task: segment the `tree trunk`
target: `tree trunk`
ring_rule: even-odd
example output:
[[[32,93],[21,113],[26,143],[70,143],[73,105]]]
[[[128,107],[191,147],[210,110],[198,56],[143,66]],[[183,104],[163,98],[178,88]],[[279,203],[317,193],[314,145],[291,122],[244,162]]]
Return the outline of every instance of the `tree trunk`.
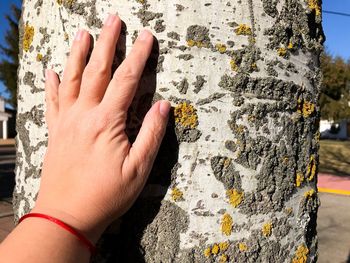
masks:
[[[323,41],[320,0],[181,1],[129,0],[59,0],[55,1],[25,0],[23,6],[21,26],[18,110],[17,127],[17,184],[14,194],[14,205],[17,219],[33,207],[40,182],[40,171],[47,142],[47,133],[44,116],[44,68],[52,68],[61,74],[75,33],[80,28],[87,28],[96,40],[106,14],[118,12],[125,24],[116,52],[115,67],[130,49],[139,29],[146,27],[153,31],[158,40],[143,76],[138,93],[130,110],[129,135],[133,138],[150,103],[161,98],[170,100],[174,108],[162,146],[146,187],[136,204],[124,217],[109,228],[99,242],[100,254],[95,258],[97,262],[314,262],[317,256],[316,219],[318,204],[316,181],[318,158],[318,131],[320,82],[319,57]]]

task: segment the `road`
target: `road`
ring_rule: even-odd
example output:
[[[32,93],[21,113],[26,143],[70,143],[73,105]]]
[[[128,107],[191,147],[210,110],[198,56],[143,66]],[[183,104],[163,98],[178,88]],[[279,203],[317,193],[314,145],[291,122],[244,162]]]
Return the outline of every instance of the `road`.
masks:
[[[318,263],[350,263],[350,196],[333,194],[319,193],[319,196],[321,201],[321,205],[318,213],[317,228],[319,243],[319,256]]]

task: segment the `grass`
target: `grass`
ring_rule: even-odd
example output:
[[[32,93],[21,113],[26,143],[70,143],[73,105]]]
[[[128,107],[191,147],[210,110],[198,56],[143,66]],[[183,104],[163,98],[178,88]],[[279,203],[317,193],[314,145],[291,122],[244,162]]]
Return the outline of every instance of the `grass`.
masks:
[[[350,175],[350,141],[323,140],[320,140],[320,159],[319,172],[324,173],[329,173],[337,175]]]

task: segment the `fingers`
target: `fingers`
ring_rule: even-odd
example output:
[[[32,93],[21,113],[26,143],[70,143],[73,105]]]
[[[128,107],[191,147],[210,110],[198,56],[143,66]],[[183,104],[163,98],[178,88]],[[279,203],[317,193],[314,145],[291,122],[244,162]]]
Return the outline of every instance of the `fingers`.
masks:
[[[71,50],[64,72],[61,88],[59,94],[60,105],[62,108],[66,108],[73,104],[76,100],[79,94],[81,82],[82,75],[86,64],[86,58],[89,50],[90,42],[90,35],[85,30],[81,30],[77,32]]]
[[[170,108],[170,103],[166,101],[160,101],[155,103],[146,115],[139,133],[134,143],[130,149],[129,153],[125,160],[123,164],[123,173],[128,177],[139,176],[141,180],[145,181],[150,171],[159,149],[161,143],[165,133],[168,120],[168,115]]]
[[[107,89],[101,104],[104,104],[113,111],[117,110],[121,110],[126,111],[130,105],[135,94],[140,79],[146,63],[149,56],[151,52],[153,43],[153,36],[148,30],[143,30],[137,39],[130,53],[116,71]]]
[[[50,129],[53,120],[55,120],[58,114],[59,106],[58,94],[58,90],[60,82],[58,76],[54,71],[47,69],[45,73],[45,89],[46,111],[46,119],[49,129]]]
[[[81,98],[93,103],[99,103],[103,97],[107,86],[111,78],[111,69],[115,52],[117,42],[120,34],[121,28],[121,21],[119,17],[115,15],[109,15],[105,23],[101,33],[92,53],[90,60],[84,71],[82,83],[81,88]]]

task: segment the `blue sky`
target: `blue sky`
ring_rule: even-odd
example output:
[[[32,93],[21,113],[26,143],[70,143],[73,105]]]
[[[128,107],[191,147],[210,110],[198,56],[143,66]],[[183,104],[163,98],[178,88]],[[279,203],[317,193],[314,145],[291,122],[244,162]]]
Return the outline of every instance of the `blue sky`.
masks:
[[[341,16],[324,13],[323,16],[323,26],[325,34],[327,39],[325,45],[327,49],[332,55],[336,56],[340,56],[346,59],[350,59],[350,16],[348,17]],[[19,5],[21,4],[21,0],[10,0],[4,1],[0,0],[0,43],[3,44],[3,38],[4,34],[7,29],[7,25],[6,21],[4,17],[9,11],[12,3]],[[329,11],[333,11],[345,13],[350,13],[350,0],[323,0],[323,9]],[[4,95],[4,87],[0,81],[0,95]]]
[[[7,24],[7,20],[5,19],[5,15],[9,13],[11,4],[16,4],[17,6],[21,6],[21,2],[23,1],[17,0],[10,0],[4,1],[0,0],[0,42],[3,46],[4,44],[4,36],[7,29],[8,29]],[[0,81],[0,96],[2,96],[7,97],[3,84]],[[0,54],[0,58],[4,57],[2,56],[4,55]]]
[[[340,56],[346,59],[350,59],[350,16],[347,17],[324,13],[323,16],[323,27],[326,37],[326,41],[325,45],[327,49],[332,55],[336,56]],[[350,0],[323,0],[323,10],[341,12],[350,14]]]

